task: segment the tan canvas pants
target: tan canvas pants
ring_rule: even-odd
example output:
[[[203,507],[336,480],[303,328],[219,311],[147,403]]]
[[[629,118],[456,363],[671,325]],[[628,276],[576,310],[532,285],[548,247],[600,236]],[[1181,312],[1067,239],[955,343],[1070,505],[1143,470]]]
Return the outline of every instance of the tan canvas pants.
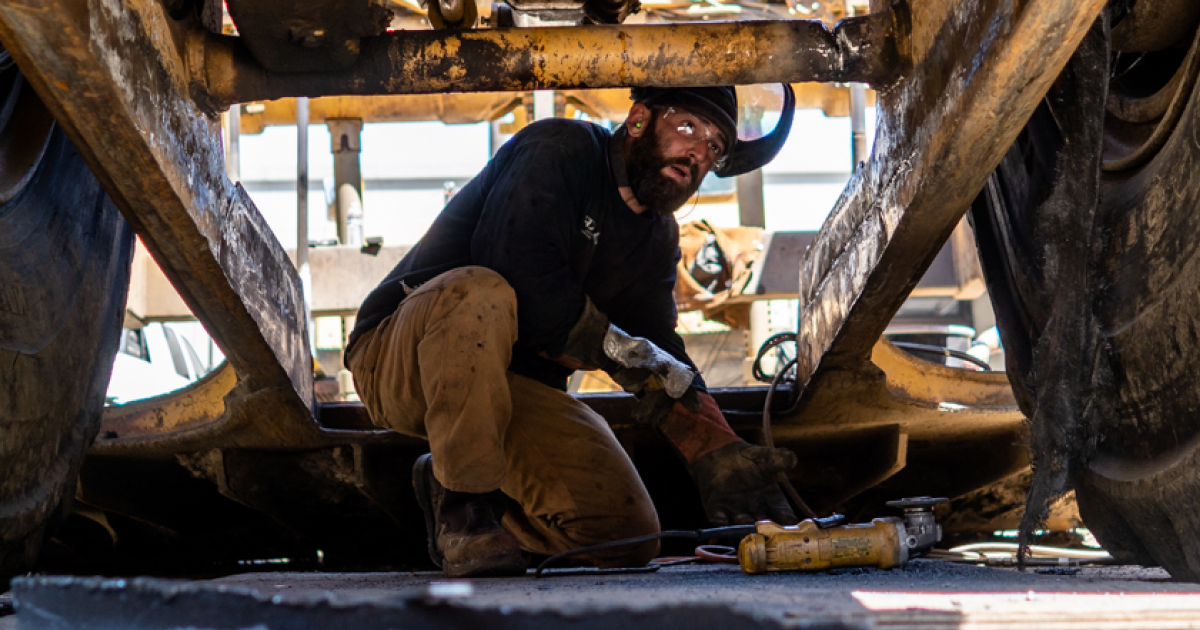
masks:
[[[660,531],[655,509],[634,467],[603,418],[565,392],[507,371],[517,334],[515,294],[502,277],[487,268],[465,267],[439,275],[409,295],[394,314],[357,340],[347,360],[360,397],[376,425],[430,440],[435,478],[452,491],[479,493],[500,489],[515,502],[503,517],[503,526],[516,537],[524,550],[549,555],[583,546]],[[592,557],[599,566],[641,566],[658,553],[657,542]]]

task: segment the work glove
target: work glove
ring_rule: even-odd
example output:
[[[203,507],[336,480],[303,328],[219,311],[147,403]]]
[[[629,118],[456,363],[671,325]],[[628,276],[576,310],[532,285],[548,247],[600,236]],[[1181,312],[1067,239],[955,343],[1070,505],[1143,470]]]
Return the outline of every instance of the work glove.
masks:
[[[698,457],[687,466],[697,488],[710,523],[716,527],[734,524],[751,524],[759,520],[770,520],[783,525],[795,525],[798,520],[775,480],[776,475],[796,467],[797,459],[794,453],[787,449],[756,446],[737,440]]]
[[[658,426],[667,416],[677,400],[693,411],[699,411],[700,407],[696,389],[691,385],[697,373],[690,367],[643,338],[632,336],[615,326],[587,298],[584,310],[570,332],[562,354],[550,359],[573,369],[591,370],[600,369],[605,371],[627,392],[633,393],[639,400],[632,417],[637,422]]]
[[[609,371],[610,376],[627,392],[633,393],[639,399],[631,417],[636,423],[659,427],[678,403],[690,411],[700,411],[701,407],[697,391],[692,383],[696,374],[693,370],[644,339],[625,335],[618,343],[630,345],[628,357],[624,362],[618,361],[623,366]],[[624,336],[617,327],[611,328]]]

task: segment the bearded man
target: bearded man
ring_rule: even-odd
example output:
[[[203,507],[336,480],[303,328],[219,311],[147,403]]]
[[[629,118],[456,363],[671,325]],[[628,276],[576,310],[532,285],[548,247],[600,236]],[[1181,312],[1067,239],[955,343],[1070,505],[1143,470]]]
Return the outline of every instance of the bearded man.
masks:
[[[750,142],[737,139],[737,97],[733,87],[634,89],[627,121],[614,133],[588,122],[554,119],[532,123],[507,142],[485,168],[452,199],[428,231],[363,303],[345,353],[361,399],[376,425],[429,440],[431,451],[414,466],[414,487],[425,514],[431,558],[450,576],[519,575],[527,569],[522,551],[550,555],[587,545],[659,532],[658,516],[637,472],[603,418],[564,391],[574,370],[602,369],[638,399],[634,418],[657,427],[685,460],[713,525],[748,523],[764,518],[791,525],[797,520],[772,478],[796,464],[793,452],[749,445],[732,432],[675,332],[677,313],[673,298],[680,239],[673,213],[695,193],[707,172],[729,177],[759,168],[778,153],[790,129],[795,97],[786,85],[783,116],[772,134]],[[642,566],[658,553],[657,541],[596,554],[586,559],[600,567]]]

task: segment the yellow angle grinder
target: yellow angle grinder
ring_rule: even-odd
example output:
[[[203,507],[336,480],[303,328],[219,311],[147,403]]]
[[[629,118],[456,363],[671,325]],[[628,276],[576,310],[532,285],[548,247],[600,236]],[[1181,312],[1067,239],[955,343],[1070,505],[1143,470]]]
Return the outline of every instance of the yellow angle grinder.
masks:
[[[875,518],[870,523],[840,524],[840,519],[808,519],[794,526],[782,526],[769,521],[761,521],[755,525],[755,532],[744,537],[738,548],[738,561],[744,572],[751,575],[782,571],[822,571],[835,568],[859,567],[894,568],[924,554],[941,540],[941,528],[934,519],[933,507],[948,500],[944,498],[917,497],[887,502],[888,506],[903,509],[903,517]]]
[[[738,563],[746,574],[760,574],[776,571],[817,571],[846,567],[873,567],[887,569],[899,566],[929,551],[941,538],[941,528],[934,520],[933,507],[948,500],[944,498],[917,497],[888,502],[888,506],[902,509],[905,516],[878,518],[867,524],[843,524],[844,517],[840,515],[806,520],[795,526],[781,526],[769,521],[762,521],[752,525],[735,525],[695,530],[668,530],[642,536],[612,541],[566,551],[547,558],[538,566],[535,576],[566,575],[571,573],[545,573],[550,567],[568,558],[661,539],[714,540],[742,540],[735,556],[733,548],[702,545],[696,548],[697,556],[710,561]],[[607,570],[603,571],[636,572],[655,571],[666,564],[640,568]]]

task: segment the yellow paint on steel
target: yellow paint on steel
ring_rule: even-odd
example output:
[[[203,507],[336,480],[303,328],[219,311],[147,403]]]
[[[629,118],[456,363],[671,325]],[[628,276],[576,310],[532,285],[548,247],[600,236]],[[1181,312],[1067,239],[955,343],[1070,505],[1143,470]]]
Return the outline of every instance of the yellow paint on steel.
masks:
[[[310,124],[322,124],[330,118],[347,118],[360,119],[367,123],[422,121],[439,121],[449,124],[473,123],[498,118],[520,104],[521,94],[499,92],[485,93],[379,96],[337,96],[310,99]],[[295,125],[296,119],[295,99],[289,98],[242,105],[241,134],[260,134],[265,127]]]
[[[495,120],[522,104],[522,93],[504,92],[468,93],[417,95],[337,96],[310,99],[310,123],[321,124],[328,118],[357,118],[369,123],[422,121],[440,121],[450,125]],[[569,105],[595,118],[620,121],[626,116],[631,103],[627,88],[563,91]],[[819,109],[828,117],[845,117],[849,115],[848,90],[844,85],[823,83],[797,83],[792,85],[797,97],[796,109]],[[267,126],[286,126],[295,124],[295,99],[287,98],[242,105],[241,134],[260,134]],[[777,91],[770,85],[738,86],[739,102],[763,107],[766,111],[778,111],[782,102]],[[868,90],[868,107],[875,104],[875,91]]]
[[[222,418],[226,411],[225,398],[237,384],[237,375],[229,363],[224,362],[203,378],[179,391],[118,406],[105,408],[100,433],[90,452],[101,454],[134,450],[145,441],[155,441],[161,435],[180,434],[206,427]]]
[[[189,43],[189,57],[204,60],[198,78],[207,97],[217,105],[301,96],[409,94],[585,89],[642,86],[747,85],[780,82],[891,82],[906,63],[897,53],[904,30],[896,26],[897,16],[889,12],[843,20],[832,31],[818,20],[792,20],[490,29],[459,31],[404,31],[363,39],[360,59],[345,72],[270,73],[255,63],[238,38],[211,34]]]
[[[1006,372],[988,372],[951,368],[941,364],[923,360],[902,351],[885,339],[880,339],[872,351],[871,361],[886,373],[888,390],[899,397],[910,401],[923,402],[932,406],[948,403],[970,407],[988,407],[1013,408],[1016,404]]]
[[[830,372],[822,387],[813,389],[811,398],[794,415],[778,419],[773,428],[777,443],[800,443],[827,440],[874,427],[895,426],[913,442],[940,443],[987,443],[995,440],[997,453],[1006,449],[1025,432],[1024,417],[1017,406],[1005,373],[953,369],[905,354],[883,338],[874,347],[869,361]],[[1012,473],[1026,465],[1023,452],[1019,447],[1014,456]]]
[[[453,90],[455,82],[472,72],[470,55],[460,53],[466,44],[494,46],[508,52],[496,70],[507,79],[509,89],[527,89],[529,85],[580,85],[590,83],[597,76],[611,77],[619,84],[674,84],[678,79],[701,72],[712,76],[714,82],[729,82],[728,76],[744,73],[748,60],[764,65],[779,62],[772,53],[760,57],[763,40],[790,41],[792,33],[781,24],[753,30],[735,22],[703,28],[693,25],[651,26],[615,28],[555,28],[473,31],[429,42],[402,62],[400,73],[392,77],[395,91],[403,91],[406,83],[419,78],[430,82],[434,91]],[[441,71],[435,74],[431,72],[430,61],[436,61]]]

